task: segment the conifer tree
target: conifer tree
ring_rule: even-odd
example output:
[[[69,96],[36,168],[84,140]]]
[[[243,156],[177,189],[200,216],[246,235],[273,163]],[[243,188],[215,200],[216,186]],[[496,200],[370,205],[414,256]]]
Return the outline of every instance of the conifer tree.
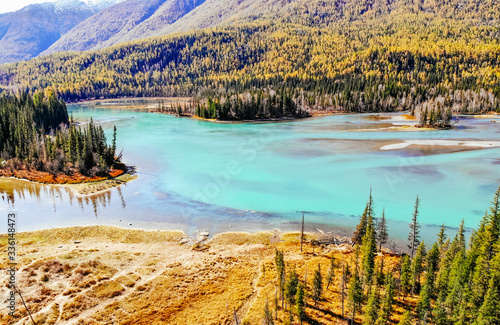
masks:
[[[384,272],[384,257],[382,257],[379,264],[381,266],[374,268],[377,270],[378,268],[378,272],[376,272],[376,284],[380,286],[384,285],[385,278],[386,276]]]
[[[379,294],[377,290],[373,290],[370,294],[366,305],[364,310],[363,321],[363,325],[374,325],[378,317],[379,301]]]
[[[350,323],[354,325],[354,320],[357,312],[361,304],[363,298],[363,294],[358,268],[356,268],[350,282],[349,286],[348,297],[349,307],[351,311],[351,318]]]
[[[387,224],[385,216],[385,207],[384,207],[381,218],[378,222],[377,227],[377,239],[379,246],[379,251],[381,251],[382,247],[382,245],[387,244],[389,236],[388,235],[387,228]]]
[[[278,285],[280,296],[280,298],[282,302],[282,309],[283,307],[284,301],[285,277],[286,276],[285,271],[285,264],[283,251],[280,251],[276,249],[275,252],[275,262],[277,278]]]
[[[400,289],[403,296],[403,301],[404,301],[409,290],[411,279],[411,263],[410,258],[408,255],[404,255],[402,264],[401,269],[400,284],[401,288]]]
[[[305,315],[306,317],[305,310],[305,287],[303,283],[299,282],[297,289],[296,298],[295,296],[296,313],[300,321],[301,325],[304,319],[305,321]]]
[[[364,211],[360,218],[360,221],[356,228],[356,229],[353,235],[352,240],[355,244],[361,245],[362,243],[363,237],[365,236],[367,229],[370,216],[373,218],[373,202],[371,188],[370,191],[370,195]]]
[[[366,233],[364,237],[363,237],[361,249],[362,255],[362,267],[363,285],[370,285],[371,283],[374,272],[375,264],[376,245],[375,240],[375,235],[372,227],[372,223],[370,223],[371,216],[370,215]]]
[[[321,272],[321,264],[318,264],[318,268],[315,271],[313,279],[312,293],[312,297],[315,303],[316,308],[317,304],[321,299],[323,288],[323,282]]]
[[[420,321],[424,323],[428,322],[427,321],[428,316],[431,309],[431,300],[429,292],[429,287],[426,282],[423,287],[421,291],[419,300],[417,306],[417,316]]]
[[[481,307],[476,321],[474,324],[481,325],[487,325],[500,324],[500,275],[497,271],[491,278],[489,282],[489,286],[487,292],[485,296],[484,302]]]
[[[418,218],[419,210],[419,198],[417,194],[417,196],[412,217],[412,221],[410,225],[410,231],[408,239],[409,243],[408,247],[410,251],[410,255],[412,259],[413,259],[415,251],[418,246],[420,242],[419,230],[420,226],[417,219]]]
[[[112,141],[111,154],[113,158],[116,154],[116,137],[117,131],[116,124],[113,128],[113,136]]]
[[[294,305],[295,300],[295,296],[297,291],[297,287],[299,282],[299,278],[294,268],[288,277],[288,278],[285,285],[285,291],[286,303],[290,306]]]
[[[415,257],[412,261],[411,270],[411,278],[412,294],[418,293],[420,289],[420,278],[423,271],[423,263],[426,255],[424,242],[421,242],[417,250]]]
[[[383,325],[388,324],[390,320],[390,316],[392,315],[394,300],[395,288],[394,284],[394,280],[392,274],[388,274],[386,278],[385,295],[383,299],[381,304],[381,308],[377,318],[376,325]]]
[[[334,255],[332,252],[330,259],[330,264],[326,280],[327,283],[326,288],[327,290],[329,286],[334,280],[335,272],[336,265]]]
[[[429,291],[432,298],[436,294],[435,284],[437,273],[438,268],[440,260],[440,255],[438,243],[434,243],[432,249],[428,252],[427,257],[427,268],[426,281],[429,287]]]
[[[446,232],[446,228],[444,223],[443,223],[437,236],[437,243],[439,247],[442,247],[445,242],[447,237]]]
[[[346,270],[346,267],[344,263],[342,266],[342,273],[340,286],[341,304],[342,314],[342,318],[344,318],[345,314],[345,307],[344,309],[345,303],[345,292],[347,288],[347,284],[349,276],[348,275],[348,270]]]
[[[434,317],[434,321],[436,325],[444,325],[449,324],[448,318],[447,316],[447,312],[444,305],[444,294],[445,293],[441,292],[435,304],[433,311]]]

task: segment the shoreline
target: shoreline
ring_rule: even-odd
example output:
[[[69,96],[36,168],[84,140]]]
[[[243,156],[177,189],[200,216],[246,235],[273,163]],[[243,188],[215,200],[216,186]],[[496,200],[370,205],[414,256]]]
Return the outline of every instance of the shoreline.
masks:
[[[79,245],[93,240],[108,241],[114,243],[124,243],[129,241],[133,243],[146,242],[158,242],[158,238],[164,238],[166,242],[172,242],[184,246],[196,245],[200,243],[206,244],[237,245],[259,244],[270,245],[283,242],[285,238],[294,238],[297,242],[300,237],[300,231],[282,231],[278,229],[253,231],[232,231],[211,233],[207,232],[201,232],[196,236],[191,236],[184,231],[171,229],[167,230],[161,229],[127,228],[111,225],[98,224],[94,225],[59,227],[16,232],[17,240],[21,242],[26,241],[30,243],[62,245],[71,244]],[[333,245],[348,245],[353,247],[350,236],[329,234],[317,231],[304,231],[304,243],[314,246],[318,246],[325,242],[337,243]],[[384,245],[384,251],[391,254],[399,254]],[[0,232],[0,239],[9,235]]]
[[[322,117],[340,115],[349,115],[372,114],[376,116],[386,113],[398,113],[400,118],[388,118],[389,122],[395,122],[392,127],[381,128],[380,131],[395,132],[421,132],[434,131],[453,128],[438,128],[422,126],[418,126],[415,117],[410,115],[408,111],[397,110],[390,112],[349,112],[337,110],[323,110],[313,109],[308,112],[309,116],[297,117],[268,118],[244,120],[220,120],[200,117],[187,113],[179,116],[177,113],[168,111],[161,111],[155,108],[160,101],[167,101],[167,103],[186,103],[191,101],[193,97],[121,97],[119,98],[112,98],[80,100],[73,102],[68,102],[68,104],[79,105],[86,105],[96,107],[103,103],[102,106],[107,107],[126,110],[143,110],[149,113],[165,114],[181,118],[189,118],[212,123],[229,124],[259,124],[289,122]],[[500,118],[500,115],[491,111],[482,113],[469,115],[456,114],[457,117],[483,119],[494,118]],[[148,102],[143,105],[126,105],[120,106],[120,103],[135,102],[141,101]],[[402,121],[411,122],[415,122],[415,125],[402,125],[397,123]],[[111,105],[114,103],[118,105]]]
[[[20,178],[13,176],[0,176],[0,179],[8,179],[16,181],[25,182],[32,184],[37,184],[43,186],[49,186],[65,188],[70,190],[77,197],[88,197],[104,193],[112,189],[117,188],[122,185],[137,178],[135,174],[135,168],[131,171],[129,166],[127,166],[127,170],[123,173],[117,176],[111,178],[85,182],[85,181],[77,183],[46,183],[34,180],[30,180],[25,178]]]

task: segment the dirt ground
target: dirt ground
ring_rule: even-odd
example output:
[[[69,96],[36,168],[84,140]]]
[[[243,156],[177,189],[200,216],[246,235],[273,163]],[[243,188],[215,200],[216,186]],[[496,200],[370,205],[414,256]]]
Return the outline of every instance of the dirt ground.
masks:
[[[274,261],[276,248],[284,251],[287,273],[293,269],[311,286],[314,271],[320,263],[322,274],[325,279],[332,255],[337,265],[334,282],[324,291],[323,298],[316,308],[311,298],[307,298],[307,324],[348,324],[341,314],[340,265],[353,263],[352,247],[348,245],[332,245],[314,246],[309,243],[318,236],[309,233],[301,253],[298,233],[233,233],[221,234],[200,243],[179,232],[133,230],[102,226],[93,226],[46,230],[18,234],[17,254],[19,263],[16,282],[37,324],[235,324],[236,318],[240,324],[261,324],[265,304],[267,300],[274,315],[277,284]],[[2,303],[0,317],[0,324],[32,324],[24,307],[18,300],[15,319],[6,314],[7,276],[3,271],[0,276]],[[378,254],[378,263],[384,257],[386,273],[392,271],[399,259],[388,254]],[[278,307],[276,324],[288,323],[290,306]],[[6,235],[0,236],[1,268],[6,269],[7,244]],[[404,311],[396,306],[395,319]],[[295,316],[294,325],[299,323]]]

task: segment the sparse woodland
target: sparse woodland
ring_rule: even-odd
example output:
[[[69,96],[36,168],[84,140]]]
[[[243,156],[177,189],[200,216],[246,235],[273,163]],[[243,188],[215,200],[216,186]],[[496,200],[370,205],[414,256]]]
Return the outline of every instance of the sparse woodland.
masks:
[[[287,262],[287,257],[283,250],[276,249],[274,263],[275,277],[276,293],[274,307],[263,311],[263,324],[319,324],[317,315],[332,315],[330,322],[334,323],[335,318],[340,323],[373,325],[390,324],[464,324],[484,325],[500,323],[500,188],[495,194],[491,207],[469,239],[465,238],[465,231],[463,221],[454,237],[448,238],[444,224],[432,245],[420,242],[418,218],[419,202],[417,197],[410,225],[408,244],[408,253],[398,257],[378,250],[387,239],[385,215],[377,222],[374,216],[373,201],[371,195],[352,239],[354,246],[350,255],[339,258],[333,254],[319,258],[314,269],[303,269],[297,276],[296,261]]]

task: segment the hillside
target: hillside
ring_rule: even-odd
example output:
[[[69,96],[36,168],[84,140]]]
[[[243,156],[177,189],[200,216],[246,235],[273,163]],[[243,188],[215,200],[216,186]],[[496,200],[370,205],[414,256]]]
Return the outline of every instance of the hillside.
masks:
[[[0,63],[12,62],[29,59],[38,55],[50,46],[64,34],[80,22],[93,15],[105,7],[118,2],[113,0],[109,1],[105,0],[92,3],[87,3],[75,0],[51,2],[30,5],[20,10],[0,15]]]
[[[98,13],[75,27],[42,54],[46,54],[62,51],[78,51],[102,48],[123,42],[180,32],[236,23],[245,23],[264,18],[279,22],[296,23],[312,27],[324,27],[340,21],[347,22],[385,16],[392,12],[405,11],[415,13],[431,14],[435,17],[460,20],[472,20],[487,25],[498,24],[500,6],[493,1],[408,1],[398,0],[378,1],[359,0],[326,2],[317,0],[312,1],[300,0],[287,1],[277,0],[161,0],[151,0],[145,1],[129,0]]]
[[[152,1],[134,0],[128,0],[103,10],[77,25],[43,53],[44,54],[70,50],[73,51],[80,51],[103,48],[119,42],[126,37],[125,35],[147,19],[150,23],[156,19],[152,16],[165,8],[168,8],[166,15],[159,18],[159,23],[164,23],[162,18],[167,19],[168,24],[168,16],[172,21],[177,16],[182,15],[183,11],[176,12],[174,9],[183,9],[186,4],[183,0],[179,1],[151,0]],[[190,7],[185,8],[189,11]]]
[[[498,2],[491,0],[486,1],[468,0],[438,1],[389,0],[385,1],[375,0],[337,0],[333,2],[297,0],[284,1],[280,0],[142,0],[59,0],[54,3],[50,2],[25,7],[21,10],[0,16],[0,63],[13,62],[62,51],[75,51],[96,50],[124,42],[218,26],[231,26],[262,20],[272,21],[276,23],[289,23],[319,28],[375,19],[385,19],[394,14],[414,14],[428,16],[435,20],[451,20],[472,23],[476,26],[486,26],[493,28],[498,25],[500,8]]]
[[[126,43],[96,51],[77,53],[61,53],[0,67],[0,83],[6,89],[13,88],[50,91],[69,101],[127,96],[187,96],[210,97],[221,101],[239,95],[241,100],[251,102],[251,92],[256,103],[260,95],[266,105],[277,92],[296,102],[295,107],[323,110],[350,111],[357,112],[406,110],[440,110],[442,116],[447,109],[470,114],[500,109],[500,48],[498,27],[478,24],[477,20],[437,19],[434,13],[413,13],[408,9],[373,18],[321,27],[309,27],[304,23],[282,23],[261,19],[250,23],[205,29]]]

